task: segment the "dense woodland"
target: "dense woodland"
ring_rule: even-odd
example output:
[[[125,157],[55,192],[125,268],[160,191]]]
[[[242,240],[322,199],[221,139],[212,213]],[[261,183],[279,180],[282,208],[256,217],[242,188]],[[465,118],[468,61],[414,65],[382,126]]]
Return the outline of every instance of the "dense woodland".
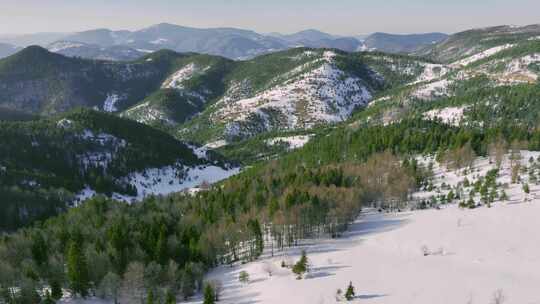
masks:
[[[95,295],[111,299],[121,299],[123,303],[151,298],[157,301],[188,298],[203,288],[203,273],[215,265],[254,260],[265,250],[275,252],[311,237],[339,237],[364,206],[377,206],[381,208],[402,208],[410,193],[429,182],[429,173],[417,165],[411,155],[419,153],[434,153],[455,161],[464,161],[474,155],[486,155],[494,143],[516,143],[531,149],[540,149],[540,132],[509,126],[485,130],[470,128],[452,128],[442,124],[420,120],[411,120],[384,127],[347,127],[339,128],[278,160],[259,165],[210,189],[194,196],[182,194],[150,198],[140,204],[128,205],[97,197],[79,207],[14,234],[4,236],[0,244],[2,294],[8,303],[36,303],[41,288],[51,286],[58,290],[69,290],[81,296]],[[9,286],[22,286],[21,292],[14,292]]]
[[[112,115],[82,109],[54,118],[24,122],[0,122],[0,141],[7,144],[0,145],[0,205],[3,211],[0,215],[0,229],[14,229],[38,219],[43,219],[64,210],[73,199],[74,195],[88,185],[102,193],[117,193],[135,194],[136,190],[128,184],[120,182],[116,179],[135,171],[150,167],[159,167],[169,165],[179,161],[186,165],[194,165],[202,163],[187,146],[164,133],[129,120],[118,118]],[[91,130],[92,136],[85,135]],[[102,169],[105,162],[107,170]]]

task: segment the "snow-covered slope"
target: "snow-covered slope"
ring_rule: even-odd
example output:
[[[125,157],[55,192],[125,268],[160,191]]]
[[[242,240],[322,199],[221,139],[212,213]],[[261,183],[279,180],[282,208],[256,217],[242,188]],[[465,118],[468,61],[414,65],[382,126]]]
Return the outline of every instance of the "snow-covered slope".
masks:
[[[510,162],[506,157],[497,180],[508,195],[508,200],[494,202],[490,208],[483,206],[472,209],[462,209],[455,205],[443,205],[438,209],[409,211],[397,213],[381,213],[367,208],[345,235],[339,239],[309,240],[300,247],[277,253],[272,258],[269,251],[261,260],[243,265],[220,267],[208,275],[207,280],[219,280],[224,284],[220,302],[225,304],[240,303],[276,304],[281,303],[336,303],[336,292],[338,288],[344,291],[351,281],[356,288],[356,296],[352,303],[417,304],[493,303],[494,298],[503,295],[506,304],[537,303],[540,299],[537,290],[540,278],[537,270],[540,266],[538,232],[540,228],[540,185],[531,182],[526,174],[522,174],[523,183],[530,182],[530,195],[523,192],[520,184],[510,184]],[[462,174],[461,170],[453,171],[435,163],[434,168],[435,191],[417,193],[413,196],[419,199],[447,192],[455,187],[467,176],[472,183],[496,166],[485,159],[479,157],[468,174]],[[301,249],[306,250],[310,264],[310,273],[303,279],[298,281],[289,269],[280,267],[283,260],[287,263],[298,260]],[[538,152],[521,151],[521,166],[538,173]],[[238,281],[239,271],[247,271],[251,281],[245,285]],[[432,158],[423,158],[426,164]]]
[[[351,75],[337,67],[334,60],[336,54],[331,51],[325,51],[321,57],[317,57],[312,61],[301,66],[296,67],[286,74],[279,77],[290,78],[285,82],[251,96],[239,93],[244,90],[244,82],[230,88],[228,93],[215,105],[220,108],[212,116],[213,121],[226,123],[226,137],[247,136],[266,131],[279,129],[286,130],[310,128],[323,123],[333,123],[341,121],[349,117],[353,110],[366,104],[371,98],[371,93],[364,81],[358,77]],[[310,70],[310,66],[318,66]]]

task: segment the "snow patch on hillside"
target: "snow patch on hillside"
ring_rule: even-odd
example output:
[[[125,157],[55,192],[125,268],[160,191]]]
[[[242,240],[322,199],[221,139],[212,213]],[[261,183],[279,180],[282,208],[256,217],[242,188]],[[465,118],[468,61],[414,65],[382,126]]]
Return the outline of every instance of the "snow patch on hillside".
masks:
[[[421,82],[432,81],[436,79],[440,78],[447,74],[447,73],[452,70],[448,67],[444,65],[440,64],[425,64],[424,66],[424,70],[422,73],[416,80],[413,84],[415,84]]]
[[[225,140],[218,140],[213,142],[207,143],[204,147],[207,149],[216,149],[227,145],[229,143]]]
[[[419,86],[411,95],[415,97],[424,100],[430,100],[438,97],[447,96],[448,94],[448,87],[452,82],[447,79],[444,79],[436,81],[423,85]]]
[[[500,46],[494,47],[483,51],[458,61],[451,64],[452,67],[463,67],[468,65],[472,63],[494,55],[499,52],[515,46],[514,44],[506,44]]]
[[[165,113],[159,109],[151,106],[150,102],[147,101],[129,109],[121,116],[128,116],[140,123],[146,124],[157,121],[160,121],[170,125],[174,125],[175,123],[173,120],[169,119]]]
[[[183,82],[190,79],[197,74],[203,73],[210,68],[208,67],[202,68],[198,66],[194,63],[190,63],[177,71],[173,74],[162,84],[162,88],[169,88],[176,89],[180,90],[184,88]]]
[[[283,129],[310,128],[320,123],[337,122],[345,120],[355,108],[365,105],[371,99],[372,95],[360,78],[349,75],[336,67],[332,59],[337,55],[330,51],[325,51],[322,57],[324,61],[320,66],[288,81],[247,98],[243,97],[249,94],[249,89],[239,84],[237,89],[218,101],[219,109],[213,115],[213,120],[228,123],[227,128],[231,134],[241,131],[238,123],[250,121],[257,121],[265,131],[278,127]],[[279,119],[279,125],[275,125],[274,119]]]
[[[431,110],[424,113],[424,117],[429,120],[439,120],[446,124],[455,126],[459,126],[462,120],[465,107],[445,107],[447,108],[437,109]]]
[[[116,106],[116,105],[122,98],[117,94],[108,94],[106,99],[103,104],[103,111],[108,112],[114,112],[118,111],[118,108]]]
[[[63,51],[68,49],[79,48],[86,46],[84,45],[86,44],[76,42],[66,41],[59,41],[49,45],[48,50],[55,53]]]
[[[121,149],[127,147],[127,142],[123,139],[118,138],[113,135],[104,133],[95,134],[92,130],[86,129],[78,136],[82,139],[95,145],[94,149],[88,150],[77,155],[77,158],[83,170],[87,170],[91,168],[100,168],[107,169],[108,166],[112,161],[117,152]]]
[[[538,74],[529,70],[529,65],[537,63],[540,63],[540,53],[535,53],[528,55],[522,57],[513,59],[508,63],[504,72],[500,80],[505,83],[527,83],[536,82],[538,79]]]
[[[160,38],[156,39],[152,41],[150,41],[151,44],[155,44],[157,45],[164,44],[168,42],[169,42],[169,40],[165,38]]]
[[[304,146],[311,139],[312,135],[295,135],[297,136],[279,137],[273,138],[266,141],[267,144],[271,146],[284,143],[284,144],[288,145],[289,149],[291,150],[300,148]]]
[[[164,195],[182,191],[191,188],[198,187],[204,183],[211,184],[227,178],[240,172],[239,168],[226,169],[216,166],[209,166],[187,167],[181,165],[159,168],[147,169],[141,172],[134,173],[127,177],[130,184],[136,187],[138,195],[135,197],[117,196],[117,198],[128,202],[139,201],[150,195]]]
[[[212,184],[227,178],[240,172],[240,168],[224,168],[212,165],[204,165],[193,167],[188,167],[181,164],[177,164],[172,166],[167,166],[160,168],[150,168],[143,171],[133,173],[119,180],[129,183],[137,189],[137,196],[131,196],[114,193],[112,196],[113,199],[130,203],[138,202],[151,195],[165,195],[199,187],[204,184]],[[76,204],[96,195],[96,192],[86,186],[76,197]]]

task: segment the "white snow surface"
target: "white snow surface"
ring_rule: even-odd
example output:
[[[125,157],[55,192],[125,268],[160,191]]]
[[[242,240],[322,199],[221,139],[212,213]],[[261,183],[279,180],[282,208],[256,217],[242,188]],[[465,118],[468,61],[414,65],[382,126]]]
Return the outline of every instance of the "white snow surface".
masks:
[[[128,202],[139,201],[150,195],[164,195],[182,191],[187,189],[199,187],[203,183],[211,184],[229,177],[240,172],[239,168],[226,169],[216,166],[200,166],[192,168],[187,168],[180,165],[180,167],[174,166],[168,166],[163,168],[159,168],[148,169],[142,172],[138,172],[131,174],[128,178],[131,184],[137,188],[138,193],[137,197],[127,197],[117,195],[117,198]],[[187,174],[184,178],[182,175],[187,169]]]
[[[202,73],[208,69],[209,67],[202,68],[193,63],[190,63],[180,69],[173,74],[162,84],[162,88],[184,89],[183,82],[191,78],[198,73]]]
[[[463,210],[453,206],[439,210],[418,211],[395,214],[382,214],[366,211],[341,239],[320,241],[305,246],[312,269],[307,279],[296,280],[289,269],[280,268],[279,263],[284,259],[298,260],[298,249],[287,251],[286,257],[280,256],[240,266],[218,268],[208,277],[222,280],[224,287],[221,304],[246,303],[276,304],[287,303],[336,303],[335,293],[338,288],[345,290],[350,280],[355,285],[357,296],[353,303],[401,304],[405,303],[426,304],[438,303],[442,304],[469,303],[491,303],[494,292],[501,288],[507,300],[506,304],[539,303],[537,287],[540,282],[538,271],[540,264],[537,237],[540,204],[499,205],[489,209]],[[250,274],[251,283],[243,285],[238,282],[238,274],[243,269]],[[263,270],[264,261],[271,263],[277,271],[271,278]],[[431,250],[432,255],[424,257],[421,251],[422,245]]]
[[[212,165],[208,165],[193,167],[187,167],[180,164],[172,166],[168,166],[160,168],[153,168],[147,169],[141,172],[135,172],[122,179],[137,188],[137,196],[130,196],[114,193],[112,198],[121,201],[132,203],[141,201],[145,198],[152,195],[165,195],[190,189],[199,187],[204,183],[211,184],[229,177],[240,172],[240,168],[224,168]],[[87,187],[77,195],[77,202],[81,202],[96,195],[95,191]]]
[[[286,82],[256,94],[251,97],[245,97],[250,94],[242,91],[243,83],[233,87],[235,93],[231,92],[218,102],[220,108],[213,116],[213,120],[229,122],[230,132],[235,132],[234,122],[241,122],[249,120],[255,115],[261,120],[267,130],[272,129],[272,123],[267,114],[268,109],[279,112],[282,120],[279,126],[284,129],[309,128],[323,122],[339,122],[345,120],[356,107],[366,104],[373,97],[361,79],[347,74],[336,67],[333,62],[334,52],[326,51],[321,58],[323,62],[320,67],[292,78]],[[297,68],[290,71],[290,75],[297,75]]]
[[[60,42],[56,42],[49,46],[48,49],[51,52],[59,52],[68,49],[84,47],[85,45],[86,44],[76,42],[66,41],[58,41]]]
[[[414,83],[416,83],[428,81],[432,81],[436,79],[440,78],[447,74],[451,70],[448,66],[440,64],[424,64],[424,70],[420,76],[418,77]]]
[[[117,107],[116,106],[117,102],[121,100],[121,97],[117,94],[108,94],[106,99],[104,102],[103,107],[103,111],[108,112],[114,112],[118,111]]]
[[[350,281],[356,288],[356,298],[350,303],[370,303],[393,304],[413,303],[418,304],[492,303],[495,292],[501,290],[507,304],[540,303],[540,296],[537,291],[540,283],[540,244],[537,233],[540,228],[540,185],[532,184],[528,203],[518,185],[510,185],[507,191],[510,199],[506,202],[495,202],[491,208],[461,209],[454,205],[443,206],[440,210],[433,209],[392,213],[381,213],[368,209],[351,225],[349,231],[337,239],[307,240],[299,247],[275,253],[273,258],[267,250],[260,260],[245,264],[218,267],[207,276],[206,280],[219,280],[224,285],[220,303],[227,304],[246,303],[274,304],[289,303],[336,303],[335,295],[338,288],[345,290]],[[289,269],[279,267],[282,261],[298,261],[301,248],[306,249],[311,269],[306,278],[298,281]],[[444,182],[454,186],[465,177],[460,172],[448,170],[437,163],[434,168],[437,186]],[[475,176],[485,173],[494,166],[484,158],[479,158],[468,176],[473,182]],[[504,160],[498,182],[508,181],[510,172],[508,160]],[[523,166],[529,165],[529,157],[538,158],[539,152],[521,151]],[[247,271],[250,277],[250,283],[242,284],[238,282],[239,271]],[[269,276],[264,269],[273,268],[273,275]],[[430,253],[424,257],[423,246]],[[434,158],[422,158],[427,162]],[[189,303],[201,303],[200,299]]]
[[[288,145],[290,150],[297,149],[302,147],[311,139],[312,135],[295,135],[297,136],[279,137],[273,138],[266,141],[267,144],[271,146],[281,143],[284,143]]]
[[[516,46],[512,44],[504,44],[506,45],[497,46],[483,51],[468,57],[455,62],[450,66],[457,67],[461,67],[466,66],[474,62],[478,61],[496,54],[497,53],[504,50]]]
[[[157,39],[156,39],[152,41],[149,42],[152,44],[157,44],[155,45],[163,44],[167,43],[169,40],[165,38],[159,38]]]
[[[225,140],[218,140],[213,142],[207,143],[204,147],[204,148],[209,149],[216,149],[227,145],[229,143]]]
[[[424,113],[424,117],[429,120],[441,120],[442,122],[450,125],[459,126],[460,123],[463,117],[463,113],[466,107],[445,107],[447,108],[437,109],[431,110]]]
[[[412,96],[424,100],[431,100],[438,97],[447,96],[448,94],[448,88],[452,81],[447,79],[442,79],[430,83],[419,86],[414,92],[413,90]]]

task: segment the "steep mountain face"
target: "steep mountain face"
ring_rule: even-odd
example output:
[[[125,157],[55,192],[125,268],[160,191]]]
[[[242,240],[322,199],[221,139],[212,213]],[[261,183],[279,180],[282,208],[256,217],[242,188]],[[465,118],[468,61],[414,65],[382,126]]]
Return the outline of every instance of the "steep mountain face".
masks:
[[[415,55],[428,57],[440,62],[448,63],[485,51],[498,47],[511,45],[525,41],[537,40],[540,36],[540,25],[530,25],[525,27],[507,26],[500,26],[477,29],[470,30],[451,35],[448,39],[438,44],[432,45],[414,52]]]
[[[175,65],[178,61],[187,56],[168,51],[157,52],[137,61],[125,63],[85,60],[77,58],[70,58],[50,52],[40,47],[29,47],[18,53],[0,61],[0,105],[4,107],[27,112],[33,114],[49,114],[67,111],[78,106],[90,107],[110,112],[122,110],[140,101],[159,88],[162,82],[168,77],[170,72],[175,70]]]
[[[146,98],[140,103],[123,112],[122,115],[150,125],[163,125],[170,127],[186,121],[195,115],[201,112],[219,96],[223,94],[225,90],[225,77],[237,65],[233,61],[220,57],[205,55],[193,55],[178,61],[176,70],[171,73],[162,83],[159,90],[155,92]]]
[[[413,79],[420,73],[419,64],[416,60],[374,53],[349,53],[326,49],[310,49],[300,48],[283,52],[262,56],[249,61],[238,63],[234,69],[226,78],[226,89],[224,95],[220,96],[203,112],[180,129],[180,136],[207,143],[222,140],[231,141],[240,140],[270,131],[288,131],[309,129],[319,126],[339,122],[348,118],[353,111],[366,105],[372,97],[384,88],[388,88]]]
[[[105,113],[88,110],[79,110],[44,120],[26,122],[0,122],[0,140],[9,144],[0,146],[0,190],[2,211],[0,229],[12,228],[31,221],[55,214],[71,204],[75,204],[97,193],[103,194],[129,202],[136,201],[152,194],[165,194],[196,186],[205,181],[211,182],[229,175],[235,172],[216,155],[194,148],[176,140],[169,135],[149,127]]]
[[[448,34],[438,33],[414,34],[402,35],[383,33],[375,33],[370,35],[363,41],[364,43],[363,48],[369,50],[375,50],[390,53],[410,53],[424,47],[439,43],[447,38]]]
[[[47,46],[47,49],[51,52],[57,53],[69,57],[75,57],[98,60],[117,61],[132,61],[140,58],[147,54],[147,53],[135,50],[126,46],[119,45],[107,47],[102,47],[96,44],[90,44],[78,42],[66,41],[57,41]]]
[[[16,53],[16,52],[20,50],[21,49],[17,47],[9,44],[4,43],[0,43],[0,59],[3,58],[4,58]]]

